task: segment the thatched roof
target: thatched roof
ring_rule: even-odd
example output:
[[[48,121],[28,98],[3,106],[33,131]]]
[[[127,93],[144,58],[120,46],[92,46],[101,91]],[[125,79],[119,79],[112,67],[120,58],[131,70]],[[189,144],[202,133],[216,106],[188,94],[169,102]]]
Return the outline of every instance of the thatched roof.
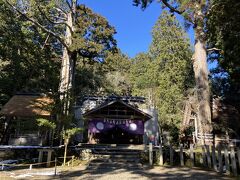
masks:
[[[54,100],[46,96],[40,95],[15,95],[5,104],[0,112],[0,115],[8,116],[25,117],[44,116],[49,116],[51,115],[50,106],[53,104]]]

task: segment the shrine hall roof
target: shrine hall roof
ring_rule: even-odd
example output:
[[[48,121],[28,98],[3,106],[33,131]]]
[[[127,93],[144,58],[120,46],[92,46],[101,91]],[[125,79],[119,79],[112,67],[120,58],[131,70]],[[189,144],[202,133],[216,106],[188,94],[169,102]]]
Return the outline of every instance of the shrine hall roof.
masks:
[[[102,118],[121,119],[127,119],[138,120],[142,120],[146,121],[152,118],[152,116],[142,111],[136,107],[127,103],[126,103],[121,100],[113,100],[115,101],[106,102],[97,107],[90,110],[83,114],[83,118],[84,117],[88,119],[93,118]]]

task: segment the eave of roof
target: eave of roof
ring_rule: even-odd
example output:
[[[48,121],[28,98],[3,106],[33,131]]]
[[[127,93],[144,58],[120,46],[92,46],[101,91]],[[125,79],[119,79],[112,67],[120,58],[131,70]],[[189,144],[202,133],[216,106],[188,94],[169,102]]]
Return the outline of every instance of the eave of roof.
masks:
[[[107,103],[105,103],[97,107],[90,110],[83,114],[83,117],[88,117],[95,112],[96,112],[101,109],[106,108],[104,107],[110,106],[116,103],[120,103],[137,112],[141,114],[144,118],[144,120],[148,120],[152,118],[152,116],[142,111],[135,107],[120,100],[113,100],[115,101],[111,101]]]

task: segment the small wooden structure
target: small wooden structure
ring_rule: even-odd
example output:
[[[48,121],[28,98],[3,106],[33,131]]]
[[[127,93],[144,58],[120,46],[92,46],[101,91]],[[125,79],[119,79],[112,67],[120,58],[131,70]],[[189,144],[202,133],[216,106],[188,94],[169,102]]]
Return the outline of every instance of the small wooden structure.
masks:
[[[193,100],[195,98],[191,97],[185,104],[185,108],[183,120],[181,126],[181,135],[180,139],[181,139],[183,143],[185,142],[197,144],[209,144],[213,143],[216,145],[220,144],[225,145],[232,145],[239,146],[240,142],[240,112],[238,108],[226,102],[220,97],[216,97],[212,99],[212,120],[213,132],[208,134],[201,132],[201,124],[198,119],[197,114],[197,108],[196,106],[197,102]],[[189,128],[193,132],[187,136],[185,132],[188,132]]]
[[[1,143],[4,144],[27,145],[39,145],[40,141],[38,140],[40,135],[38,131],[38,127],[36,122],[36,118],[43,117],[41,118],[51,119],[51,108],[53,103],[54,103],[53,99],[43,94],[17,94],[10,99],[3,107],[0,112],[0,116],[4,116],[4,121],[0,122],[3,128],[1,134],[2,135],[1,139]]]

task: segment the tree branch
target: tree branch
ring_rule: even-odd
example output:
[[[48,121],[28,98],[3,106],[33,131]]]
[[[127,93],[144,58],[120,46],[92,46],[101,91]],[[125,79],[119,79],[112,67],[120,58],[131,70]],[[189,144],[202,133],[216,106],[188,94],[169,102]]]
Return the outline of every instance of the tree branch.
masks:
[[[67,15],[67,12],[62,9],[63,8],[57,7],[52,7],[55,9],[59,12],[63,13],[63,14]]]
[[[53,18],[58,19],[64,21],[68,20],[67,19],[62,17],[51,15],[49,15],[49,18]]]
[[[47,38],[46,38],[42,47],[43,50],[45,46],[46,45],[48,40],[50,36],[50,34],[48,34]]]
[[[32,18],[27,16],[26,14],[22,12],[16,7],[10,3],[6,0],[5,2],[15,10],[18,11],[16,12],[23,16],[29,21],[31,22],[36,26],[40,28],[44,31],[48,33],[57,38],[62,45],[68,49],[69,49],[68,45],[65,42],[59,35],[52,31],[48,29]]]
[[[74,13],[72,7],[72,6],[69,1],[70,0],[66,0],[67,6],[68,4],[69,10],[70,10],[73,15]]]
[[[175,12],[179,14],[181,14],[186,10],[181,11],[175,8],[166,1],[168,0],[162,0],[163,4],[170,9],[171,12]]]
[[[215,48],[210,48],[206,50],[208,51],[206,52],[217,51],[223,51],[221,49]]]
[[[50,23],[55,24],[59,24],[66,25],[70,30],[71,34],[73,34],[73,31],[71,27],[65,22],[55,22],[48,17],[41,9],[39,6],[37,6],[40,12]]]

